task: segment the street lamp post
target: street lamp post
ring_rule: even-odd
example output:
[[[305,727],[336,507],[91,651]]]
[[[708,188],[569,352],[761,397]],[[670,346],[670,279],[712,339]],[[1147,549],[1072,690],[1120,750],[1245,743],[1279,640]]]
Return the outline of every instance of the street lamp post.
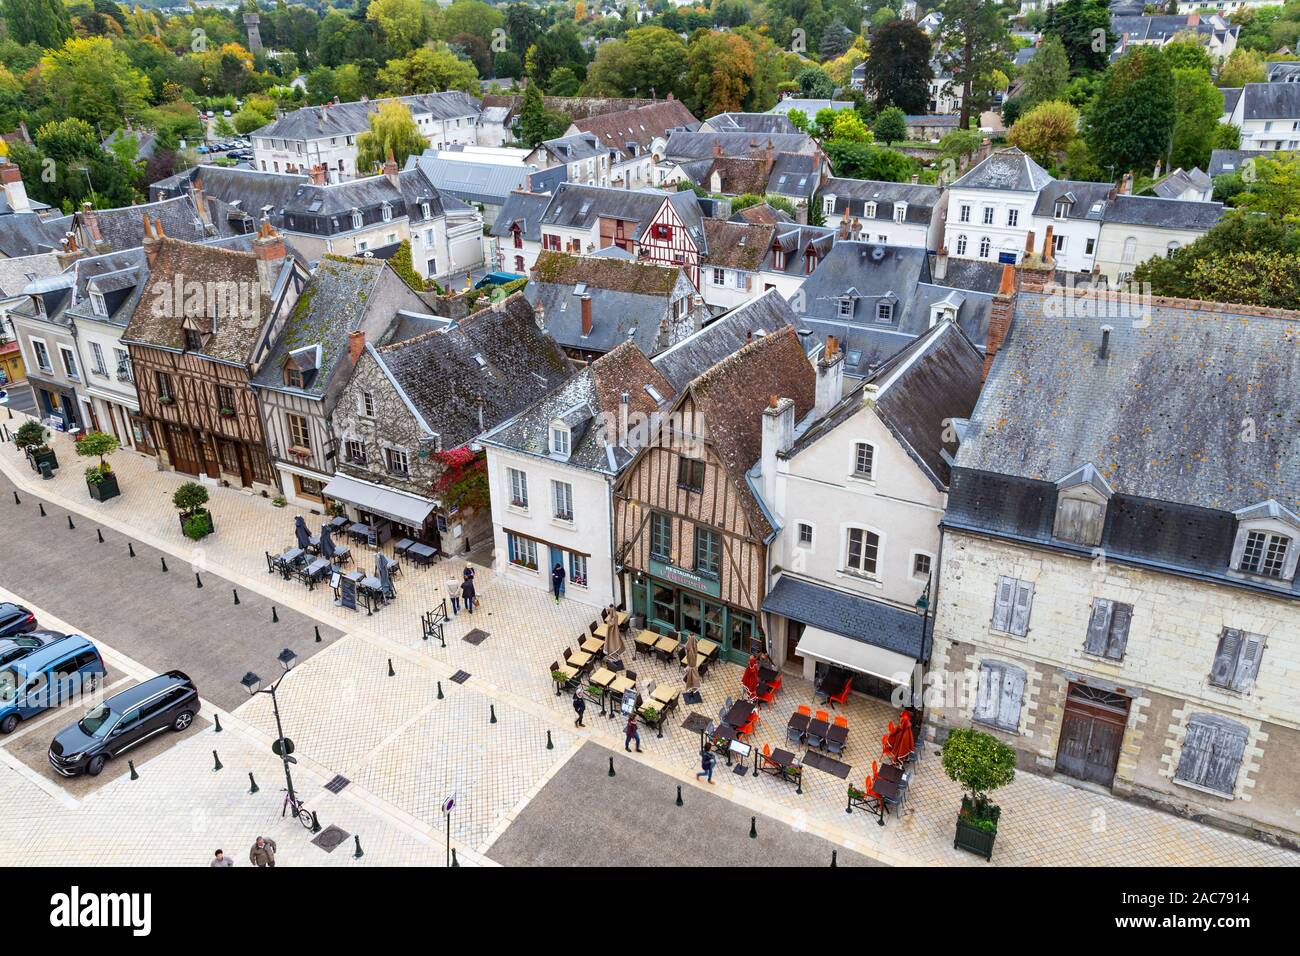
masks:
[[[251,697],[263,692],[270,695],[277,729],[277,745],[283,764],[290,801],[296,808],[297,802],[289,764],[297,762],[291,757],[283,731],[276,692],[279,684],[296,664],[296,655],[286,647],[278,656],[277,660],[284,670],[280,677],[266,688],[261,687],[261,678],[251,670],[241,679],[241,684]]]

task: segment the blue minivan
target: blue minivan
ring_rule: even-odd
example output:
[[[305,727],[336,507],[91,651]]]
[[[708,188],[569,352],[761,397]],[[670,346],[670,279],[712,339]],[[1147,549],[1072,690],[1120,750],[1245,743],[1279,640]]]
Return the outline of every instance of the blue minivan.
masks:
[[[83,692],[95,690],[106,671],[102,658],[96,647],[83,635],[68,635],[5,665],[0,671],[0,734],[12,733],[21,719],[28,719],[48,709],[76,701]]]

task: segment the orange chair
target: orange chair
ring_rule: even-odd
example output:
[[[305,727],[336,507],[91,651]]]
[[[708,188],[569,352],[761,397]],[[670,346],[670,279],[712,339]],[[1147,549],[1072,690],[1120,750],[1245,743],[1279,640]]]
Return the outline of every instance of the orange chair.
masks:
[[[738,737],[748,736],[754,732],[757,720],[757,713],[755,713],[746,724],[737,730],[736,733]]]
[[[847,718],[843,715],[836,715],[834,721],[834,722],[837,727],[848,728],[848,723]]]
[[[829,721],[829,715],[827,711],[823,710],[817,710],[816,713],[816,719],[823,721]]]
[[[762,750],[763,755],[766,759],[771,757],[771,750],[770,745],[765,743]]]
[[[757,702],[770,704],[774,702],[776,688],[771,685],[765,693],[757,695],[755,698]]]
[[[833,707],[838,704],[844,704],[851,690],[852,684],[852,677],[846,682],[844,687],[839,694],[835,695],[829,697],[828,701]]]
[[[773,681],[771,686],[774,693],[780,690],[783,685],[783,679],[782,675],[778,673]]]
[[[798,705],[797,710],[800,715],[811,717],[811,708],[807,705]]]

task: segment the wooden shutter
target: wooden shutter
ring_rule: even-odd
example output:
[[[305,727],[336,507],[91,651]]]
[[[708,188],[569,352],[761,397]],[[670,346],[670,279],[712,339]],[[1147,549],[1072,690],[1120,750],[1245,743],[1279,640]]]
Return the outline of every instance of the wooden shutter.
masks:
[[[998,706],[998,696],[1002,682],[1002,665],[991,662],[981,663],[974,716],[979,719],[992,720],[996,718]]]
[[[1019,719],[1026,677],[1025,672],[1016,667],[1004,666],[1000,696],[998,707],[997,723],[1003,727],[1012,730],[1018,729]]]
[[[1091,615],[1087,630],[1085,651],[1090,654],[1100,656],[1105,654],[1114,606],[1112,601],[1102,598],[1095,598],[1092,605]]]
[[[1241,692],[1249,691],[1257,675],[1263,648],[1263,636],[1255,634],[1245,634],[1239,655],[1232,682],[1232,689]]]
[[[1033,583],[1025,581],[1015,581],[1015,595],[1011,615],[1010,632],[1017,636],[1026,636],[1028,629],[1028,622],[1032,605],[1033,591]]]
[[[1114,603],[1109,632],[1109,637],[1106,649],[1106,656],[1116,660],[1122,659],[1126,650],[1127,639],[1131,623],[1133,610],[1132,605],[1121,603]]]
[[[1176,775],[1176,779],[1199,785],[1203,785],[1213,748],[1214,730],[1212,726],[1197,717],[1192,717],[1187,726],[1182,750]]]
[[[1213,748],[1206,769],[1206,774],[1202,784],[1217,791],[1227,794],[1233,794],[1248,737],[1248,731],[1243,725],[1222,721],[1213,728]]]
[[[1009,631],[1011,624],[1011,615],[1016,583],[1014,579],[1003,576],[999,576],[995,596],[995,604],[992,625],[993,629],[1001,631]]]
[[[1211,682],[1217,686],[1226,687],[1230,686],[1237,667],[1237,658],[1242,639],[1242,633],[1239,629],[1231,628],[1224,628],[1216,652],[1212,667]]]

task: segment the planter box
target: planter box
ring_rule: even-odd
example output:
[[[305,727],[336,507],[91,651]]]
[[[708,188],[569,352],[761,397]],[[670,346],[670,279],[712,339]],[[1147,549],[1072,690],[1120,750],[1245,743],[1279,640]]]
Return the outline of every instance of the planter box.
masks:
[[[115,473],[110,472],[98,483],[87,482],[88,491],[92,499],[103,502],[120,495],[119,485]]]
[[[215,527],[212,516],[210,511],[203,510],[195,514],[200,515],[206,519],[209,534],[215,533]],[[185,531],[185,524],[188,516],[181,514],[178,519],[183,535]]]
[[[60,467],[54,449],[48,449],[41,452],[28,452],[29,461],[33,470],[39,472],[42,462],[48,461],[50,466],[51,470],[56,470]]]
[[[990,860],[996,836],[996,830],[991,832],[980,829],[972,825],[959,816],[956,823],[956,830],[953,846],[985,857],[986,860]]]

